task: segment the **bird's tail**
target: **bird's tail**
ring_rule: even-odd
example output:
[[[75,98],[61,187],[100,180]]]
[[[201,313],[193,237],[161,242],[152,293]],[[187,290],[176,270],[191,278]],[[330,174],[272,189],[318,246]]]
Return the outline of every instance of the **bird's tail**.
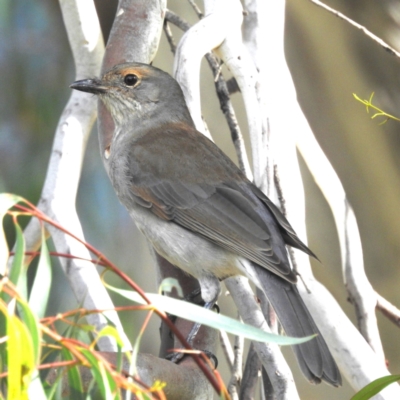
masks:
[[[323,380],[332,385],[337,387],[341,385],[341,376],[336,364],[321,334],[300,295],[296,286],[286,281],[263,268],[257,265],[253,264],[256,269],[256,273],[261,287],[270,302],[276,313],[280,322],[288,336],[295,337],[302,337],[317,334],[316,337],[305,343],[292,346],[301,369],[306,378],[312,383],[319,383]]]

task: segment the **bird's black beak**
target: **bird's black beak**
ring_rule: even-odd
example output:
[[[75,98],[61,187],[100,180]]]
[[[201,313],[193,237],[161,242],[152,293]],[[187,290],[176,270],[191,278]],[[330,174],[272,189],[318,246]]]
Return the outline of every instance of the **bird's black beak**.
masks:
[[[97,79],[83,79],[85,80],[80,80],[76,81],[70,85],[70,88],[85,92],[96,94],[96,95],[106,93],[108,89],[107,87],[103,85],[101,81]]]

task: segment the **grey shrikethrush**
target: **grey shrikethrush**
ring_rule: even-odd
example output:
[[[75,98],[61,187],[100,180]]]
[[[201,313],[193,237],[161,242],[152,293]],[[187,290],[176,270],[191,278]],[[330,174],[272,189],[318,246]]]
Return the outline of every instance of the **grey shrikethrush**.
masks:
[[[341,386],[341,376],[327,346],[296,287],[297,278],[289,263],[286,245],[297,248],[312,256],[312,252],[300,240],[289,223],[279,210],[239,169],[215,144],[195,129],[179,84],[168,74],[154,67],[139,63],[126,63],[115,66],[101,77],[73,82],[71,88],[98,95],[111,114],[116,125],[106,159],[110,179],[119,199],[127,209],[140,230],[152,244],[157,252],[171,263],[199,280],[203,300],[209,305],[215,303],[220,292],[220,280],[237,275],[246,276],[264,292],[274,309],[287,335],[297,337],[318,334],[311,341],[293,347],[303,374],[311,383],[318,383],[322,380],[335,386]]]

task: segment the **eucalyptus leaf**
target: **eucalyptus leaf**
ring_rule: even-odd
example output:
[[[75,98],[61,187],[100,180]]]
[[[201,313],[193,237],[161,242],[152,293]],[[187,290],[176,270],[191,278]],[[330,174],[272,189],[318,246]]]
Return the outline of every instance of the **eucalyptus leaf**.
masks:
[[[29,305],[39,318],[43,318],[46,310],[51,288],[52,274],[51,264],[50,259],[50,255],[48,250],[44,228],[42,228],[42,236],[41,251],[37,270],[36,274],[29,299]]]
[[[295,338],[268,333],[262,330],[225,316],[184,301],[157,294],[146,293],[153,306],[167,313],[220,330],[222,330],[235,335],[239,335],[252,340],[263,342],[275,343],[279,345],[290,345],[302,343],[312,339],[315,336],[309,336],[301,338]],[[137,292],[115,288],[107,285],[108,288],[126,298],[140,304],[147,304]]]
[[[400,380],[400,375],[390,375],[388,376],[382,377],[375,380],[363,388],[350,399],[353,400],[368,400],[380,392],[386,387],[391,384],[399,380]]]
[[[2,224],[3,219],[9,209],[19,202],[24,201],[22,197],[8,193],[0,193],[0,221],[1,225],[0,230],[0,275],[6,275],[8,258],[9,258],[9,250],[6,239]]]
[[[27,271],[23,265],[25,253],[25,241],[23,233],[20,226],[17,221],[15,225],[16,235],[15,252],[11,270],[9,274],[9,278],[14,285],[17,286],[19,292],[24,299],[27,299],[27,291],[28,293],[27,284]]]

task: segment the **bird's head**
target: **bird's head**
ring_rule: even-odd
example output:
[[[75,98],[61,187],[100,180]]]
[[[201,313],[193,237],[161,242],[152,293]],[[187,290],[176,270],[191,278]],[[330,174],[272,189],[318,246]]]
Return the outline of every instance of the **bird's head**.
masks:
[[[74,89],[98,95],[110,112],[117,127],[121,128],[126,125],[134,123],[136,126],[141,123],[145,124],[150,119],[156,119],[158,123],[171,122],[192,122],[179,84],[167,73],[159,69],[146,64],[138,63],[123,63],[115,66],[104,74],[100,79],[96,78],[79,80],[69,86]]]

